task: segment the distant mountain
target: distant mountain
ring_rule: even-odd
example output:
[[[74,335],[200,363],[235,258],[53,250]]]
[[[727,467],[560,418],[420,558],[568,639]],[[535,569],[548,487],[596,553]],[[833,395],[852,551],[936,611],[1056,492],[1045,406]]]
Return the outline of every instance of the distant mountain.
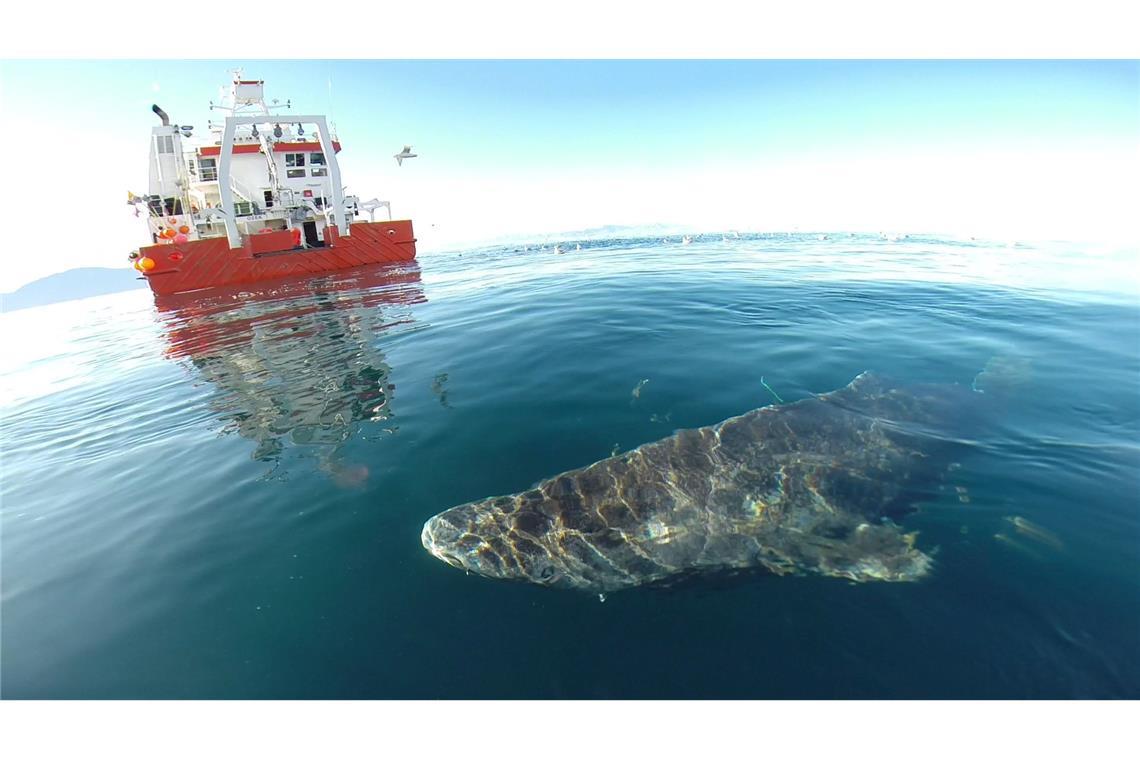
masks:
[[[5,312],[145,287],[145,283],[133,268],[105,268],[91,267],[74,269],[48,276],[27,284],[11,293],[0,294],[0,309]]]

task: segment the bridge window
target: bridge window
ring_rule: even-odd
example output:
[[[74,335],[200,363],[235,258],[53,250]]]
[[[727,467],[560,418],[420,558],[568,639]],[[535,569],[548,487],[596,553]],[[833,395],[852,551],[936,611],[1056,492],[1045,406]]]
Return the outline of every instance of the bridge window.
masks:
[[[211,181],[217,181],[217,167],[215,158],[202,158],[198,160],[199,168],[199,179],[204,182]]]
[[[315,152],[311,154],[310,161],[311,166],[324,166],[326,165],[324,154],[321,152]]]
[[[328,171],[326,167],[318,167],[314,166],[311,170],[311,176],[316,177],[323,177],[327,176],[327,171]]]
[[[306,176],[305,169],[301,168],[299,169],[287,169],[286,173],[288,178],[303,178]]]
[[[305,167],[305,153],[286,153],[285,156],[286,167]]]

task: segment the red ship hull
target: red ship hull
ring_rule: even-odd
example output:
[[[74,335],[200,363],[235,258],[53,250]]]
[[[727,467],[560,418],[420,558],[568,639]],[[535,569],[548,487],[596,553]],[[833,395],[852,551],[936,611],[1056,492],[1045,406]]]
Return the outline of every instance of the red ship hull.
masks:
[[[226,285],[238,285],[346,269],[368,265],[410,261],[416,257],[415,241],[411,220],[377,222],[352,222],[349,236],[339,236],[333,227],[325,229],[325,246],[313,248],[295,248],[293,232],[286,230],[245,236],[242,248],[231,249],[226,237],[147,246],[139,249],[139,262],[145,257],[154,262],[153,268],[142,270],[154,294],[166,295]]]

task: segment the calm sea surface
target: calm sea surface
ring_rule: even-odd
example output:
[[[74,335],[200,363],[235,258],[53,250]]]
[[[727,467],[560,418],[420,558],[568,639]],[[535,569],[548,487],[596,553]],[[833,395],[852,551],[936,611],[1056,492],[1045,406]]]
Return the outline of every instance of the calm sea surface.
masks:
[[[1077,247],[850,236],[713,235],[682,246],[677,238],[565,241],[565,254],[531,244],[425,256],[414,266],[351,273],[253,291],[157,302],[144,290],[1,315],[0,400],[2,404],[2,690],[7,698],[514,698],[1140,697],[1140,328],[1135,255]],[[907,381],[967,384],[994,358],[1019,368],[1019,393],[998,418],[967,441],[962,458],[904,524],[935,557],[934,572],[920,582],[897,584],[755,574],[595,596],[468,576],[424,552],[419,533],[426,518],[464,501],[522,490],[547,477],[663,437],[766,405],[837,389],[869,368]]]

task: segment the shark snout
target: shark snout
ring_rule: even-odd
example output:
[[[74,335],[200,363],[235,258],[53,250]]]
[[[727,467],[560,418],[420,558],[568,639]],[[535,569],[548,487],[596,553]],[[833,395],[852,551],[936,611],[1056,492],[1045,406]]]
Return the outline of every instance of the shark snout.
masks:
[[[438,515],[425,522],[421,534],[421,540],[424,547],[434,556],[450,565],[458,568],[465,569],[464,564],[457,555],[458,543],[464,532],[446,520],[442,519],[442,515]]]

